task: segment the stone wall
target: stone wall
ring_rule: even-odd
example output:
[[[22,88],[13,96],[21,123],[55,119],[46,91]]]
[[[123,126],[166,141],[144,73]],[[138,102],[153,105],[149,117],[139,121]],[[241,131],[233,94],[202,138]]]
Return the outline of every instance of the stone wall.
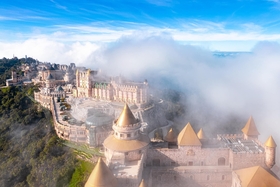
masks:
[[[261,153],[259,153],[239,152],[237,153],[230,151],[230,163],[232,167],[233,170],[235,170],[243,168],[255,166],[259,165],[263,167],[267,167],[265,165],[265,152]]]
[[[202,148],[198,146],[186,146],[182,147],[173,149],[164,148],[160,149],[152,148],[148,149],[147,158],[147,165],[152,166],[179,166],[177,165],[186,166],[190,165],[197,166],[212,166],[225,165],[229,165],[229,149],[225,148]],[[219,164],[219,159],[221,160]]]
[[[180,166],[178,167],[154,167],[151,169],[150,176],[148,180],[149,186],[158,187],[171,187],[169,186],[184,187],[188,186],[195,187],[230,187],[232,182],[232,178],[231,176],[232,172],[228,166],[222,166],[214,168],[210,166]]]

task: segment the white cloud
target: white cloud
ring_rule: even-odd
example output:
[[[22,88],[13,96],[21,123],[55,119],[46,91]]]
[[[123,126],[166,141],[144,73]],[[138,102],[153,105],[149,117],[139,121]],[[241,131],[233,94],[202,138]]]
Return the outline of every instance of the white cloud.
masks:
[[[137,36],[126,37],[119,40],[113,45],[106,48],[101,48],[92,54],[87,65],[94,68],[99,68],[111,75],[123,75],[135,79],[144,80],[146,77],[151,84],[159,83],[163,84],[165,88],[169,87],[170,82],[187,94],[188,108],[187,116],[197,116],[200,126],[217,128],[215,124],[223,122],[223,119],[233,115],[238,116],[244,119],[244,126],[250,115],[252,115],[261,133],[261,141],[265,141],[272,134],[280,145],[280,128],[278,124],[280,123],[280,99],[279,95],[280,91],[280,43],[262,42],[256,45],[251,54],[246,54],[240,55],[234,58],[221,58],[213,57],[210,51],[197,47],[185,45],[180,45],[169,37],[160,35],[141,38]],[[209,118],[209,113],[215,117]]]
[[[278,124],[280,121],[280,99],[279,95],[280,91],[280,65],[279,61],[280,57],[280,45],[276,42],[262,42],[256,45],[253,49],[252,54],[246,54],[238,56],[234,58],[215,58],[209,50],[197,46],[183,45],[176,41],[182,41],[169,32],[173,31],[168,29],[169,33],[166,34],[155,31],[145,32],[136,32],[131,35],[127,35],[123,36],[114,42],[105,43],[98,39],[98,35],[94,35],[96,42],[90,41],[86,41],[90,35],[86,35],[78,42],[67,42],[63,41],[67,37],[78,40],[79,34],[69,35],[65,32],[56,32],[50,36],[46,35],[42,35],[20,42],[0,42],[0,57],[11,57],[14,55],[18,57],[23,57],[27,55],[42,61],[48,61],[52,63],[57,63],[68,64],[73,61],[78,65],[83,65],[95,69],[99,69],[112,75],[117,75],[121,74],[133,79],[144,80],[146,77],[151,84],[162,83],[166,88],[171,83],[178,87],[186,93],[188,93],[187,98],[189,109],[187,115],[199,117],[199,125],[208,127],[222,121],[221,119],[226,118],[232,114],[239,116],[246,120],[252,114],[262,134],[261,140],[264,141],[271,133],[277,140],[280,145],[280,137]],[[243,36],[239,36],[237,32],[229,36],[238,37],[241,41]],[[209,118],[208,113],[210,113],[217,118]],[[224,46],[231,45],[230,41],[222,45]],[[114,40],[108,34],[108,41]],[[195,38],[195,35],[188,34],[190,38]],[[210,42],[210,48],[216,42]],[[210,34],[204,36],[206,41],[206,36],[214,37]],[[202,41],[199,45],[203,45]],[[222,36],[215,36],[218,38]]]
[[[68,64],[72,62],[79,64],[84,63],[87,59],[90,54],[100,46],[93,43],[87,42],[78,42],[67,44],[60,42],[54,41],[47,38],[42,38],[40,39],[30,39],[23,42],[4,43],[0,43],[0,56],[5,57],[11,57],[14,55],[20,58],[26,55],[32,57],[41,61],[45,61],[53,63],[64,63]]]

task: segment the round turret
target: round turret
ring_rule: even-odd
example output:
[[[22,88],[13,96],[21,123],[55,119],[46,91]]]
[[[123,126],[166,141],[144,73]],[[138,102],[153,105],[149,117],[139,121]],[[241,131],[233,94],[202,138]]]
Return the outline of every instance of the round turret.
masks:
[[[276,148],[277,146],[272,136],[270,136],[266,142],[265,145],[265,154],[266,152],[265,159],[265,164],[268,166],[266,167],[272,168],[275,164],[275,158]]]

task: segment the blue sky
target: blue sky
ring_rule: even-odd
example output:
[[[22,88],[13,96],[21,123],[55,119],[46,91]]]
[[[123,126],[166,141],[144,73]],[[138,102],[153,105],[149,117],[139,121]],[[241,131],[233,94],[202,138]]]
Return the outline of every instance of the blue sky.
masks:
[[[2,0],[0,3],[0,43],[24,41],[31,39],[44,38],[48,40],[57,41],[64,43],[75,42],[91,42],[98,44],[105,42],[113,42],[123,36],[141,32],[152,34],[164,33],[171,36],[174,40],[184,44],[198,45],[211,50],[230,51],[249,51],[259,41],[280,41],[280,4],[279,0],[226,0],[222,1],[218,0],[207,0],[203,1],[199,0],[148,0],[144,1],[136,0],[97,0],[93,1],[85,0],[76,1],[70,0],[30,0],[26,1],[18,0]]]

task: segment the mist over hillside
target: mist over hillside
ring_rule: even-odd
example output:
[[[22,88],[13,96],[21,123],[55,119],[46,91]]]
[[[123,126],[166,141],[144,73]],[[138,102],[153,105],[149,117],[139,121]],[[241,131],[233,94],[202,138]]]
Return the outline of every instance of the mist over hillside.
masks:
[[[112,43],[96,45],[93,46],[89,43],[82,43],[70,45],[66,44],[62,45],[58,42],[46,42],[43,46],[39,40],[31,40],[22,44],[15,44],[18,50],[37,44],[35,50],[31,47],[28,53],[24,50],[27,54],[30,54],[42,61],[49,61],[52,63],[69,63],[74,61],[77,65],[99,70],[103,73],[111,76],[118,75],[122,75],[132,80],[141,81],[148,80],[151,88],[168,89],[176,90],[180,93],[185,110],[184,119],[180,119],[178,123],[186,124],[189,121],[195,124],[196,128],[203,127],[210,133],[218,131],[227,132],[229,126],[233,127],[238,133],[252,114],[261,134],[260,139],[263,143],[271,134],[280,146],[279,132],[280,112],[279,97],[280,89],[279,85],[280,66],[279,62],[280,52],[280,45],[276,42],[259,42],[249,53],[233,52],[228,53],[214,52],[207,49],[196,46],[186,45],[173,40],[173,38],[166,34],[150,34],[136,33],[129,36],[125,36]],[[44,53],[46,44],[53,54],[52,56]],[[71,57],[76,54],[80,54],[75,59]],[[42,52],[36,53],[37,49]],[[80,53],[80,49],[85,52]]]
[[[232,58],[221,58],[214,55],[211,51],[194,46],[180,44],[169,37],[164,35],[156,36],[134,36],[121,38],[113,44],[95,51],[90,55],[88,61],[82,65],[100,70],[106,74],[117,75],[121,74],[134,80],[142,80],[147,79],[151,86],[174,89],[185,94],[186,98],[185,103],[187,107],[186,119],[185,124],[191,118],[200,126],[205,126],[209,129],[220,129],[226,124],[230,123],[231,126],[243,127],[250,116],[253,116],[261,134],[260,138],[263,143],[271,134],[280,145],[279,133],[280,114],[280,99],[279,95],[280,91],[279,83],[280,67],[279,61],[280,57],[280,47],[279,43],[273,42],[261,42],[256,45],[250,53],[238,53]],[[234,119],[237,115],[238,119]]]

